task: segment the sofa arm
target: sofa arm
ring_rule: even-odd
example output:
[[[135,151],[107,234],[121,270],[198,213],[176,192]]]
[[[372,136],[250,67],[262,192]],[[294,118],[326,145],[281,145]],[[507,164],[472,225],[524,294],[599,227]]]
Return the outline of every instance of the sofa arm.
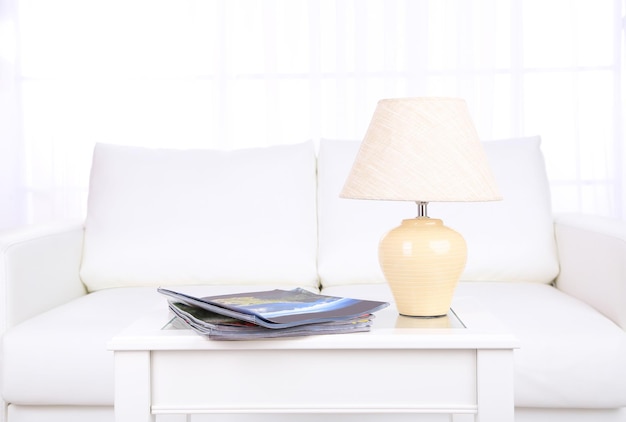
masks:
[[[626,330],[626,221],[614,220],[601,217],[573,214],[568,214],[555,217],[555,230],[561,270],[556,282],[557,288],[572,296],[581,300],[592,306],[621,327]]]
[[[22,321],[86,293],[85,289],[79,277],[83,236],[83,226],[77,223],[67,223],[59,225],[35,226],[0,233],[0,333]]]

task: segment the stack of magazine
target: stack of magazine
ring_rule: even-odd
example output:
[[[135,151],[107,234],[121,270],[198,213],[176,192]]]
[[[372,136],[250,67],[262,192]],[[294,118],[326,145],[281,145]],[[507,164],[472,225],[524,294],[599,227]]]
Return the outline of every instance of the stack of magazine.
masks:
[[[289,290],[272,290],[232,294],[199,298],[160,287],[159,292],[167,296],[169,308],[180,322],[200,334],[219,340],[247,340],[252,339],[361,332],[370,330],[375,312],[386,307],[388,303],[375,301],[319,295],[300,288]]]

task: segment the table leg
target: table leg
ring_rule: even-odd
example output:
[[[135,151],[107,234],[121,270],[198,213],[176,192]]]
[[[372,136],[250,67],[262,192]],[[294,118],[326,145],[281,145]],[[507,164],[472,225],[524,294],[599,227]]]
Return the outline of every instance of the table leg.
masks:
[[[155,422],[156,418],[151,413],[151,393],[150,370],[150,351],[117,351],[114,353],[115,365],[115,422]]]
[[[477,350],[477,387],[478,413],[476,418],[476,422],[514,422],[514,372],[513,351],[504,349],[500,350]]]

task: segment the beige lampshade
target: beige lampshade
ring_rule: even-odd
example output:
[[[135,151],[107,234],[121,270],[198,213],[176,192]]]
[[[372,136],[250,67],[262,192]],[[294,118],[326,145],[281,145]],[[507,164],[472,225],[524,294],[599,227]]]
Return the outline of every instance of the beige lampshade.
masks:
[[[340,196],[345,198],[389,200],[403,200],[425,202],[454,201],[489,201],[501,199],[480,141],[464,100],[453,98],[423,98],[384,99],[379,102],[354,163]]]

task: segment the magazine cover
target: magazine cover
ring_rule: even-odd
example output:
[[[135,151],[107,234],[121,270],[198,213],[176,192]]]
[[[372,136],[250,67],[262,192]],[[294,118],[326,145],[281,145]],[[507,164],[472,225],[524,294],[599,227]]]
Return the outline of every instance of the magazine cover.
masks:
[[[388,302],[382,302],[315,294],[304,289],[282,290],[278,289],[272,290],[231,294],[199,298],[159,287],[159,292],[182,303],[197,306],[216,313],[270,328],[282,328],[300,325],[351,319],[371,314],[388,306]]]

